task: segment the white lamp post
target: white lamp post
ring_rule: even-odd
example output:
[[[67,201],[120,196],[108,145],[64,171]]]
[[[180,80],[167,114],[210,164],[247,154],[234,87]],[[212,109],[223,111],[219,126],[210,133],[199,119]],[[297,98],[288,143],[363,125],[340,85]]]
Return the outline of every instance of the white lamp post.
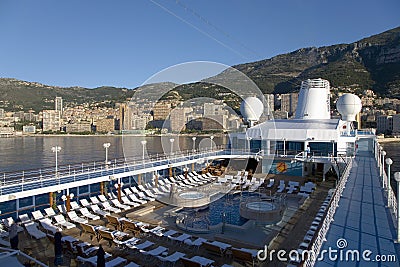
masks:
[[[195,145],[196,137],[194,137],[196,136],[192,137],[193,143],[193,152],[195,152]]]
[[[173,148],[174,138],[170,138],[172,139],[169,139],[171,145],[170,150],[170,154],[172,157],[173,152]]]
[[[58,176],[58,152],[62,151],[61,150],[61,147],[59,146],[55,146],[53,147],[52,148],[52,152],[56,153],[55,154],[55,174],[57,178]]]
[[[285,157],[286,155],[286,138],[283,138],[283,151],[284,149],[283,154]]]
[[[145,147],[147,143],[147,141],[146,140],[142,140],[141,142],[142,146],[142,160],[144,160],[145,156]]]
[[[390,157],[385,160],[385,162],[387,165],[388,172],[387,175],[388,179],[387,184],[388,195],[387,206],[390,207],[391,188],[390,173],[390,167],[393,162]]]
[[[247,141],[247,148],[250,152],[250,142],[252,139],[252,137],[246,137]]]
[[[395,172],[394,175],[394,177],[397,182],[397,238],[396,242],[399,243],[400,243],[400,172]]]
[[[108,163],[108,148],[109,148],[111,144],[109,143],[104,143],[103,146],[105,149],[105,164],[107,167]]]
[[[211,142],[210,140],[210,146],[212,152],[213,149],[213,141],[214,137],[212,134],[210,137]]]

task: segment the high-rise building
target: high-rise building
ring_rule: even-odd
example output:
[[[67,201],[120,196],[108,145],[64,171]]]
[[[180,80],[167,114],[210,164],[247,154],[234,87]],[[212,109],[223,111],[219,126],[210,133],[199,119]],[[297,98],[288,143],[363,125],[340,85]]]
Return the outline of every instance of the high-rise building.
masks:
[[[281,97],[281,111],[288,112],[289,116],[291,116],[294,114],[295,114],[298,101],[298,93],[290,93],[288,94],[282,94]]]
[[[267,107],[266,108],[267,113],[266,115],[270,116],[274,110],[275,107],[274,102],[275,98],[274,94],[266,94],[264,95]]]
[[[169,116],[172,109],[171,107],[171,103],[170,102],[162,101],[156,103],[153,108],[153,119],[156,120],[166,120],[168,116]]]
[[[4,118],[5,114],[4,109],[0,109],[0,118]]]
[[[56,97],[55,100],[55,110],[60,112],[60,116],[64,115],[63,114],[63,101],[62,97]]]
[[[42,115],[43,130],[44,132],[49,131],[59,131],[61,126],[61,119],[60,112],[55,110],[43,110]]]
[[[179,132],[186,129],[186,124],[188,120],[187,114],[193,111],[193,109],[192,108],[184,107],[179,107],[172,110],[170,116],[170,127],[172,132]]]

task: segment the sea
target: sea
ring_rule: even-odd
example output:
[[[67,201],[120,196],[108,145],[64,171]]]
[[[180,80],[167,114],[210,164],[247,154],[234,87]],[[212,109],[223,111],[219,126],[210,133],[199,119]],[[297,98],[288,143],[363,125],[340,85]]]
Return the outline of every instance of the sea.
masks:
[[[12,172],[36,169],[49,168],[55,166],[55,154],[52,150],[52,147],[59,146],[61,150],[57,155],[58,166],[94,162],[105,161],[105,152],[104,143],[110,143],[108,150],[108,160],[127,158],[141,158],[143,155],[143,148],[142,141],[146,141],[144,148],[145,157],[154,156],[158,154],[171,152],[171,143],[173,153],[196,149],[208,149],[212,146],[226,146],[226,138],[223,136],[216,136],[211,140],[210,136],[196,136],[195,143],[193,143],[193,136],[175,136],[171,135],[165,136],[153,136],[149,137],[141,136],[134,136],[117,135],[113,136],[30,136],[22,137],[0,138],[0,175],[5,172]]]

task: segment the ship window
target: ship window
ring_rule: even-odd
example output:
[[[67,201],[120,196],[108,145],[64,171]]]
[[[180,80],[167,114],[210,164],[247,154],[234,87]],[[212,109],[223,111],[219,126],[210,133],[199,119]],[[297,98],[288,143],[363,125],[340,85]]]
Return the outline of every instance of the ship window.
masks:
[[[33,197],[27,197],[19,199],[19,206],[20,208],[32,206],[33,204]]]

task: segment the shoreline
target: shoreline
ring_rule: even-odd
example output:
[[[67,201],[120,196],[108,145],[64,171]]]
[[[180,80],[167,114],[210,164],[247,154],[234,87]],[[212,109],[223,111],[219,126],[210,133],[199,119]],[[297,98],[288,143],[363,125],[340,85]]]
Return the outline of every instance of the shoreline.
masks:
[[[218,137],[226,136],[227,134],[223,133],[203,134],[185,134],[179,133],[181,134],[113,134],[109,135],[105,134],[36,134],[18,135],[14,135],[3,137],[0,138],[14,138],[35,137],[125,137],[123,136],[128,137],[134,136],[139,137],[151,137],[182,136],[189,136],[204,137],[208,137],[211,135]]]
[[[396,142],[400,142],[400,138],[395,138],[391,137],[389,138],[377,138],[377,141],[380,143],[385,143]]]

